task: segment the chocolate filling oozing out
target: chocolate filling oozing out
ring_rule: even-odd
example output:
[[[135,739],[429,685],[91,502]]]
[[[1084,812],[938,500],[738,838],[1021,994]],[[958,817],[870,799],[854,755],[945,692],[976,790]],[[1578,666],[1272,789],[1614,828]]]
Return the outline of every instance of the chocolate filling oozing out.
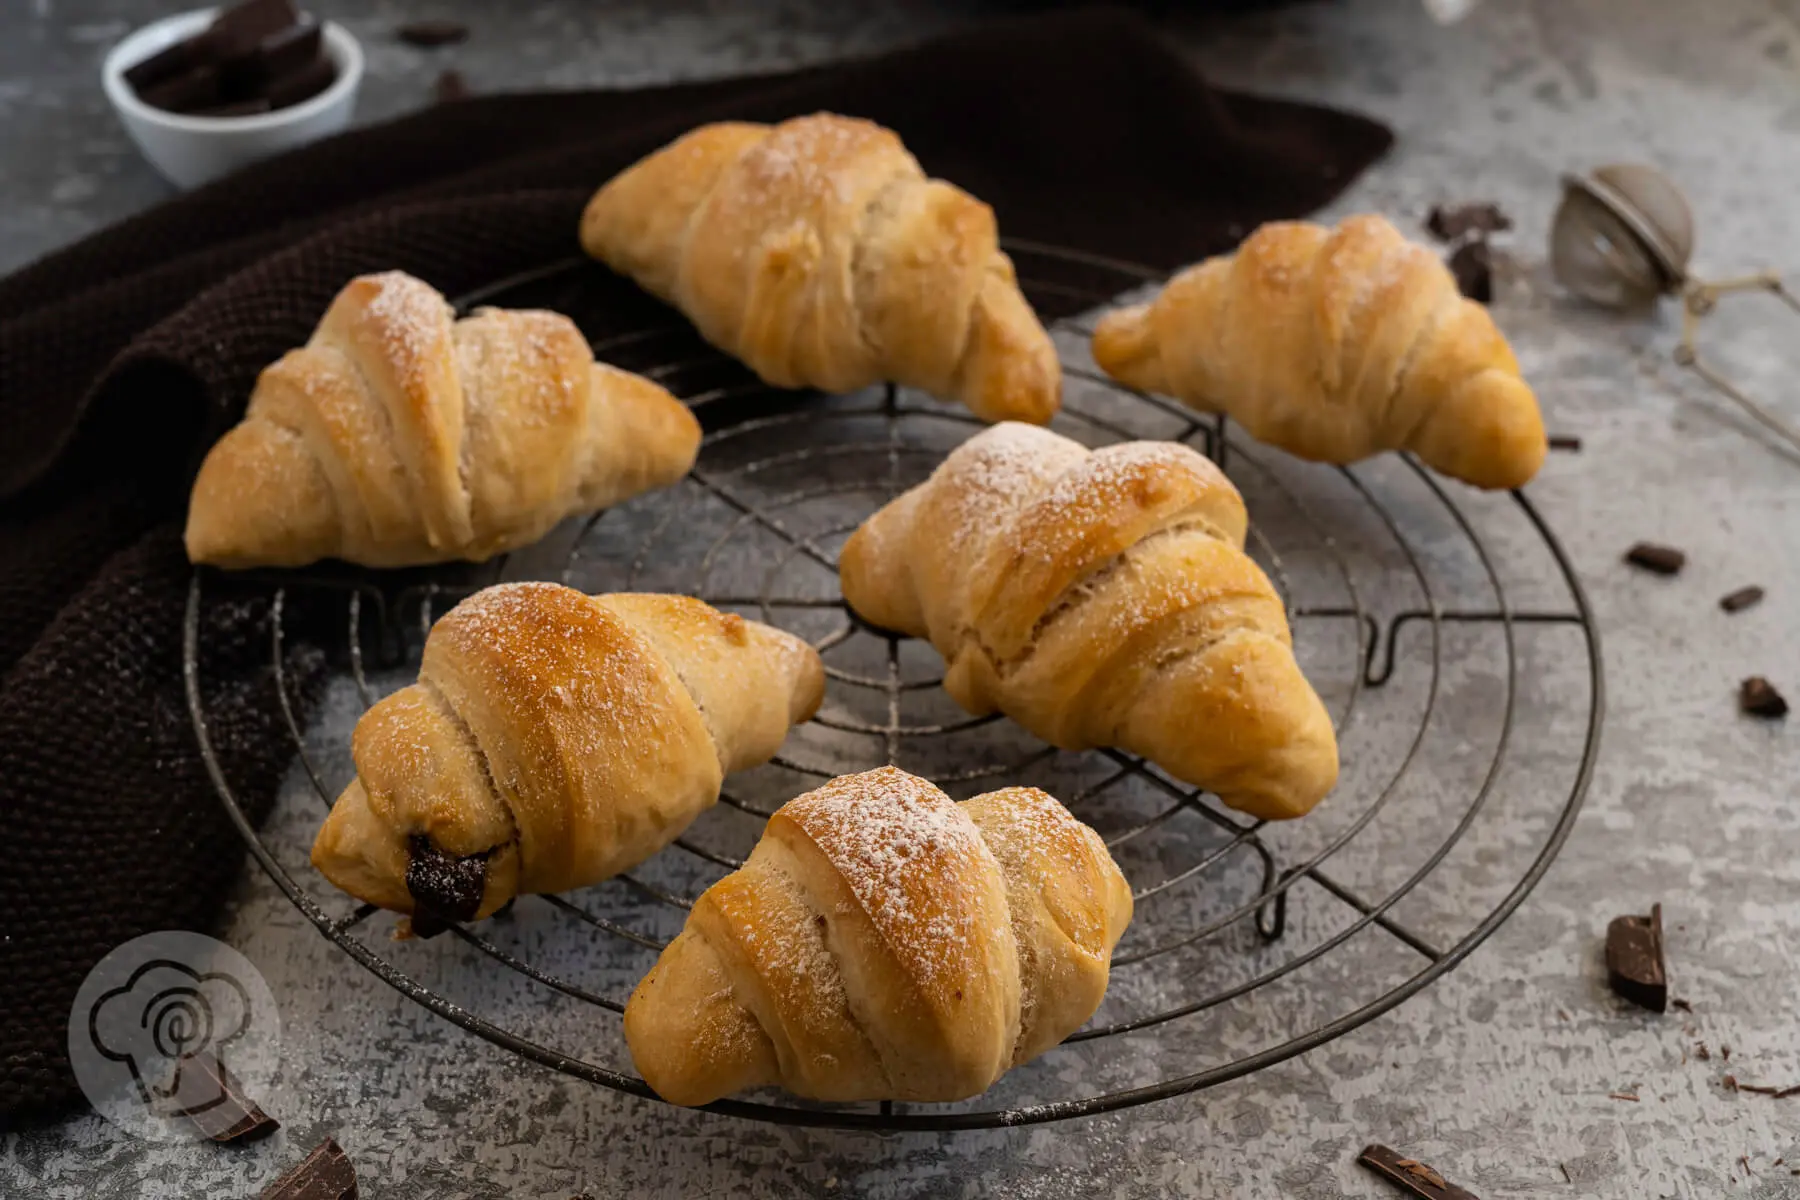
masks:
[[[431,937],[442,932],[452,924],[472,920],[480,909],[487,878],[487,853],[461,857],[448,854],[422,835],[414,835],[409,840],[410,861],[405,876],[406,886],[416,905],[412,920],[413,933],[422,937]]]

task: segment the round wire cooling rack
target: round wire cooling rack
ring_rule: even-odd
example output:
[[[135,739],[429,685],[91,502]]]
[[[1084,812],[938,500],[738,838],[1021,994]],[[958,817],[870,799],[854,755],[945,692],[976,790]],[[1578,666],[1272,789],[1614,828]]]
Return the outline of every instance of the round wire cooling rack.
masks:
[[[1229,470],[1251,506],[1251,550],[1284,597],[1302,664],[1334,711],[1346,771],[1337,791],[1307,819],[1277,824],[1245,819],[1141,760],[1116,751],[1058,752],[997,717],[968,717],[941,694],[938,658],[927,646],[862,625],[836,591],[835,547],[875,508],[921,478],[980,423],[964,412],[891,386],[839,399],[777,392],[709,348],[664,309],[620,333],[614,305],[595,317],[596,297],[619,282],[593,265],[569,261],[499,282],[459,302],[555,307],[580,323],[601,358],[654,377],[690,403],[707,431],[696,467],[682,484],[567,526],[541,547],[492,563],[478,581],[465,570],[403,583],[369,572],[251,577],[271,592],[274,683],[305,777],[303,818],[253,824],[212,749],[208,694],[198,666],[202,610],[220,580],[201,568],[189,587],[184,657],[190,718],[216,789],[256,860],[319,931],[387,984],[461,1028],[554,1070],[650,1100],[657,1097],[629,1068],[620,1023],[624,998],[708,883],[741,864],[767,815],[784,800],[835,775],[894,762],[960,795],[1020,782],[1044,786],[1100,831],[1132,883],[1138,913],[1115,957],[1108,1000],[1086,1027],[976,1100],[959,1104],[823,1105],[786,1098],[718,1101],[710,1111],[782,1123],[882,1130],[948,1130],[1024,1124],[1094,1114],[1196,1091],[1280,1063],[1381,1016],[1457,965],[1519,907],[1567,838],[1591,775],[1604,707],[1600,650],[1589,603],[1552,529],[1524,493],[1484,497],[1442,484],[1407,456],[1345,469],[1312,465],[1239,441],[1223,423],[1111,383],[1086,360],[1084,317],[1054,324],[1067,382],[1057,429],[1091,445],[1151,436],[1191,442]],[[557,577],[584,590],[678,590],[808,636],[827,662],[827,702],[769,766],[731,778],[718,804],[659,857],[614,881],[568,896],[526,896],[487,923],[451,927],[452,938],[402,944],[384,936],[380,910],[353,904],[304,865],[305,841],[348,777],[345,727],[323,732],[303,729],[284,672],[288,596],[325,589],[343,596],[346,674],[361,708],[410,679],[433,616],[486,581]],[[1087,313],[1158,277],[1146,269],[1053,247],[1009,241],[1024,288],[1041,313]],[[483,999],[452,996],[460,979]]]

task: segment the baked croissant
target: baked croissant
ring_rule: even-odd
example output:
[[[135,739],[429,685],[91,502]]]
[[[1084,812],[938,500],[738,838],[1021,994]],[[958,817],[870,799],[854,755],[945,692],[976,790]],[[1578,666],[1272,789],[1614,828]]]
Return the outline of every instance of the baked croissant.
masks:
[[[312,862],[333,884],[362,900],[435,924],[486,917],[517,894],[563,891],[592,884],[640,863],[666,845],[717,798],[723,774],[764,762],[776,752],[791,724],[810,718],[822,698],[823,670],[816,651],[796,637],[683,596],[644,594],[589,595],[551,583],[514,583],[486,588],[457,605],[434,625],[425,644],[418,682],[379,700],[357,723],[352,744],[357,775],[336,802],[313,844]]]
[[[1178,778],[1212,790],[1228,805],[1270,820],[1304,815],[1334,786],[1339,765],[1331,720],[1295,661],[1282,603],[1262,571],[1243,551],[1248,519],[1240,493],[1210,461],[1181,443],[1131,442],[1093,451],[1047,430],[1005,423],[964,442],[922,483],[888,504],[857,529],[839,555],[842,594],[859,615],[878,626],[929,639],[946,660],[945,690],[972,714],[1002,711],[1038,737],[1066,750],[1113,745],[1152,760]]]
[[[951,1101],[981,1093],[1008,1070],[1054,1046],[1091,1016],[1105,993],[1112,951],[1132,917],[1132,893],[1099,837],[1042,790],[1012,787],[957,804],[927,781],[890,767],[834,780],[778,809],[746,864],[708,889],[696,902],[684,928],[633,992],[624,1014],[624,1030],[636,1067],[659,1096],[681,1105],[702,1105],[742,1089],[774,1084],[815,1100]]]
[[[1300,221],[1264,224],[1231,255],[1209,259],[1176,275],[1152,303],[1111,312],[1098,323],[1091,347],[1099,367],[1131,387],[1174,395],[1198,410],[1225,413],[1256,438],[1312,460],[1347,464],[1386,450],[1410,449],[1432,468],[1482,488],[1516,488],[1532,479],[1548,448],[1539,408],[1510,348],[1483,306],[1461,296],[1451,274],[1432,251],[1407,240],[1379,215],[1350,216],[1334,229]]]
[[[963,403],[985,420],[1047,421],[1059,406],[1061,369],[1049,338],[1019,289],[1011,262],[999,249],[994,214],[988,206],[945,181],[929,179],[893,132],[868,121],[821,113],[774,125],[728,122],[701,126],[628,169],[598,190],[582,217],[580,237],[586,251],[686,313],[710,343],[739,358],[769,384],[847,392],[887,379]]]
[[[329,556],[378,567],[480,559],[533,542],[566,516],[595,510],[680,479],[692,464],[701,437],[698,423],[684,405],[649,380],[594,361],[584,338],[569,319],[551,312],[484,309],[458,321],[444,298],[427,284],[398,271],[356,278],[338,294],[307,344],[262,371],[244,419],[211,448],[193,488],[185,539],[191,561],[229,567],[300,566]]]

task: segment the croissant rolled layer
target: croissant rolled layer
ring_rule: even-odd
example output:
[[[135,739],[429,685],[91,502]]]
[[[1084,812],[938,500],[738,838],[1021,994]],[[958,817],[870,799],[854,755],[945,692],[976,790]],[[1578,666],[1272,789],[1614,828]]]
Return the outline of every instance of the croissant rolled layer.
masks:
[[[692,465],[700,440],[699,424],[683,404],[650,380],[596,362],[575,324],[555,312],[484,308],[461,320],[431,286],[400,272],[356,278],[338,294],[309,341],[262,371],[243,420],[210,449],[194,484],[185,536],[190,560],[227,567],[300,566],[331,557],[380,568],[487,557],[534,542],[566,516],[589,512],[679,480]]]
[[[995,217],[990,207],[947,182],[928,178],[894,133],[871,122],[821,112],[771,126],[730,121],[699,127],[620,174],[595,193],[579,230],[585,250],[684,312],[705,338],[775,385],[845,392],[890,380],[963,403],[984,420],[1048,421],[1060,403],[1061,370],[1053,346],[1017,285],[1012,263],[999,249]]]
[[[1090,1017],[1104,996],[1112,951],[1132,917],[1131,891],[1097,835],[1041,790],[1014,787],[956,804],[927,781],[890,767],[834,780],[778,809],[745,865],[710,888],[698,899],[684,928],[635,990],[625,1010],[625,1033],[635,1064],[657,1094],[677,1104],[700,1105],[746,1088],[777,1084],[798,1095],[827,1100],[885,1099],[946,1102],[980,1093],[1007,1071],[1055,1045]]]
[[[1483,305],[1460,296],[1454,278],[1431,250],[1410,242],[1380,216],[1362,215],[1330,228],[1302,221],[1264,224],[1232,254],[1211,259],[1178,273],[1152,302],[1108,313],[1097,325],[1092,345],[1095,362],[1112,376],[1137,389],[1171,394],[1198,410],[1225,413],[1256,438],[1308,459],[1347,464],[1387,450],[1410,450],[1439,471],[1485,489],[1516,488],[1531,480],[1543,463],[1548,445],[1535,395],[1521,377],[1514,354]]]
[[[682,596],[651,594],[588,595],[552,583],[520,583],[486,588],[443,615],[427,638],[418,682],[379,700],[358,722],[352,744],[358,777],[344,790],[316,838],[311,860],[335,885],[364,901],[401,912],[428,910],[438,920],[463,920],[488,915],[516,895],[585,887],[636,865],[669,843],[717,797],[724,774],[766,761],[776,752],[791,725],[811,717],[823,694],[823,670],[816,653],[797,637]]]
[[[1047,430],[1005,423],[966,441],[929,478],[876,513],[851,536],[839,557],[843,596],[859,615],[877,625],[930,640],[946,661],[945,690],[971,713],[1003,712],[1040,738],[1069,750],[1112,745],[1144,756],[1184,780],[1212,790],[1227,804],[1265,818],[1291,818],[1309,811],[1335,784],[1339,764],[1331,720],[1295,659],[1282,603],[1264,574],[1243,551],[1248,519],[1239,492],[1211,462],[1183,444],[1135,441],[1093,451]]]

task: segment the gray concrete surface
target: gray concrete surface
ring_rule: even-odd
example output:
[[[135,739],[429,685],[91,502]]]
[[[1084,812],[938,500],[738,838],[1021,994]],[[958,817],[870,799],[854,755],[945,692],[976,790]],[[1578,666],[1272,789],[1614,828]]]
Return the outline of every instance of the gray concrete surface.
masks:
[[[1177,17],[1169,28],[1219,80],[1360,107],[1394,123],[1400,147],[1335,207],[1383,211],[1413,228],[1436,199],[1497,199],[1519,222],[1509,244],[1523,267],[1494,305],[1556,429],[1585,439],[1581,455],[1556,455],[1529,491],[1565,544],[1593,603],[1604,644],[1608,713],[1595,779],[1566,849],[1522,908],[1458,968],[1398,1009],[1302,1057],[1186,1098],[1070,1123],[983,1133],[879,1136],[786,1129],[666,1110],[542,1070],[469,1037],[386,988],[321,939],[258,872],[245,881],[228,934],[267,974],[282,1005],[288,1071],[267,1104],[287,1126],[273,1141],[240,1151],[131,1144],[94,1119],[4,1143],[0,1192],[24,1197],[249,1195],[328,1132],[355,1157],[371,1196],[411,1199],[638,1195],[1375,1197],[1394,1193],[1352,1165],[1369,1139],[1409,1150],[1484,1197],[1800,1197],[1800,1101],[1731,1092],[1720,1082],[1800,1083],[1796,731],[1735,713],[1737,679],[1763,672],[1800,699],[1794,596],[1800,593],[1800,465],[1667,364],[1674,314],[1634,321],[1585,311],[1555,295],[1538,261],[1561,170],[1614,158],[1654,160],[1684,183],[1699,215],[1701,273],[1800,264],[1800,234],[1788,219],[1800,11],[1766,2],[1490,1],[1463,27],[1437,29],[1408,4],[1356,0],[1237,19]],[[1328,865],[1341,886],[1377,898],[1417,871],[1470,807],[1513,699],[1511,742],[1491,796],[1439,868],[1392,915],[1439,949],[1456,944],[1517,882],[1555,824],[1582,750],[1588,674],[1579,633],[1558,625],[1519,627],[1510,690],[1505,643],[1492,625],[1446,625],[1421,749],[1391,799]],[[568,37],[574,6],[533,9],[519,40],[475,4],[478,39],[444,57],[486,86],[620,82],[778,65],[907,38],[959,20],[946,6],[882,5],[869,25],[796,4],[773,33],[725,5],[704,25],[697,7],[591,11]],[[6,18],[44,49],[5,63],[3,103],[42,114],[39,130],[3,121],[0,262],[18,262],[154,197],[155,187],[99,109],[88,79],[103,42],[152,7],[118,1]],[[1426,960],[1387,934],[1367,929],[1338,950],[1240,1000],[1136,1035],[1058,1051],[1001,1084],[998,1102],[1025,1104],[1126,1087],[1231,1062],[1350,1012],[1420,970]],[[1385,621],[1424,595],[1395,540],[1338,476],[1266,455],[1232,466],[1300,608],[1343,605],[1349,591],[1320,534],[1329,532],[1365,605]],[[734,538],[708,578],[691,551],[729,528],[692,490],[635,504],[600,524],[575,580],[728,591],[782,553],[765,531]],[[1303,861],[1366,814],[1421,726],[1432,677],[1432,639],[1418,626],[1405,635],[1391,682],[1362,690],[1343,730],[1345,784],[1315,816],[1267,835],[1281,862]],[[378,917],[367,943],[469,1008],[600,1065],[627,1066],[615,1016],[556,999],[449,939],[394,946]],[[1124,1020],[1279,966],[1343,929],[1356,914],[1311,882],[1295,886],[1288,936],[1265,948],[1241,928],[1175,956],[1119,969],[1100,1020]],[[1396,463],[1358,468],[1445,608],[1484,608],[1495,594],[1440,500]],[[1609,917],[1665,903],[1675,990],[1694,1010],[1657,1017],[1626,1009],[1606,992],[1598,948]],[[581,935],[537,901],[486,935],[585,986],[622,997],[646,957]],[[1517,610],[1568,612],[1569,592],[1511,501],[1455,491]],[[1795,418],[1792,326],[1771,303],[1744,299],[1721,312],[1706,336],[1737,377]],[[1193,928],[1254,892],[1254,860],[1234,853],[1198,886],[1143,903],[1126,950]],[[1135,885],[1154,886],[1220,843],[1203,822],[1182,818],[1118,851]],[[1303,660],[1337,712],[1351,703],[1355,648],[1347,621],[1297,617]],[[267,839],[320,902],[348,911],[303,865],[319,802],[297,769]],[[375,56],[370,113],[398,111],[421,96],[439,61],[394,47]],[[328,789],[349,777],[345,740],[360,704],[344,682],[307,738]],[[903,764],[982,761],[1016,745],[993,726],[958,743],[903,738]],[[872,746],[813,726],[795,737],[790,756],[822,770],[868,764]],[[586,907],[667,937],[677,916],[608,884],[580,897]],[[1153,811],[1154,793],[1122,786],[1082,805],[1081,814],[1113,834]],[[613,566],[678,499],[691,514],[636,581]],[[1641,538],[1688,549],[1687,571],[1666,581],[1625,568],[1620,553]],[[790,528],[819,533],[879,501],[876,491],[782,512]],[[1172,432],[1157,415],[1078,386],[1070,409],[1114,416],[1145,437]],[[731,442],[709,450],[708,467],[745,494],[779,492],[746,469],[759,447]],[[724,806],[694,828],[698,844],[741,853],[756,822]],[[1064,755],[1026,776],[1069,796],[1096,777],[1092,761]],[[746,804],[778,803],[802,777],[771,767],[733,782]],[[948,444],[941,421],[904,421],[908,472]],[[711,877],[671,853],[644,876],[686,890]],[[830,580],[790,562],[774,573],[780,595],[816,595]],[[1747,581],[1769,589],[1761,607],[1727,618],[1715,600]],[[834,684],[828,715],[869,718],[867,695]],[[930,691],[909,694],[909,721],[950,716]],[[876,648],[859,637],[832,653],[849,670]],[[393,20],[385,8],[355,19],[370,36]],[[928,677],[928,652],[903,665]]]

